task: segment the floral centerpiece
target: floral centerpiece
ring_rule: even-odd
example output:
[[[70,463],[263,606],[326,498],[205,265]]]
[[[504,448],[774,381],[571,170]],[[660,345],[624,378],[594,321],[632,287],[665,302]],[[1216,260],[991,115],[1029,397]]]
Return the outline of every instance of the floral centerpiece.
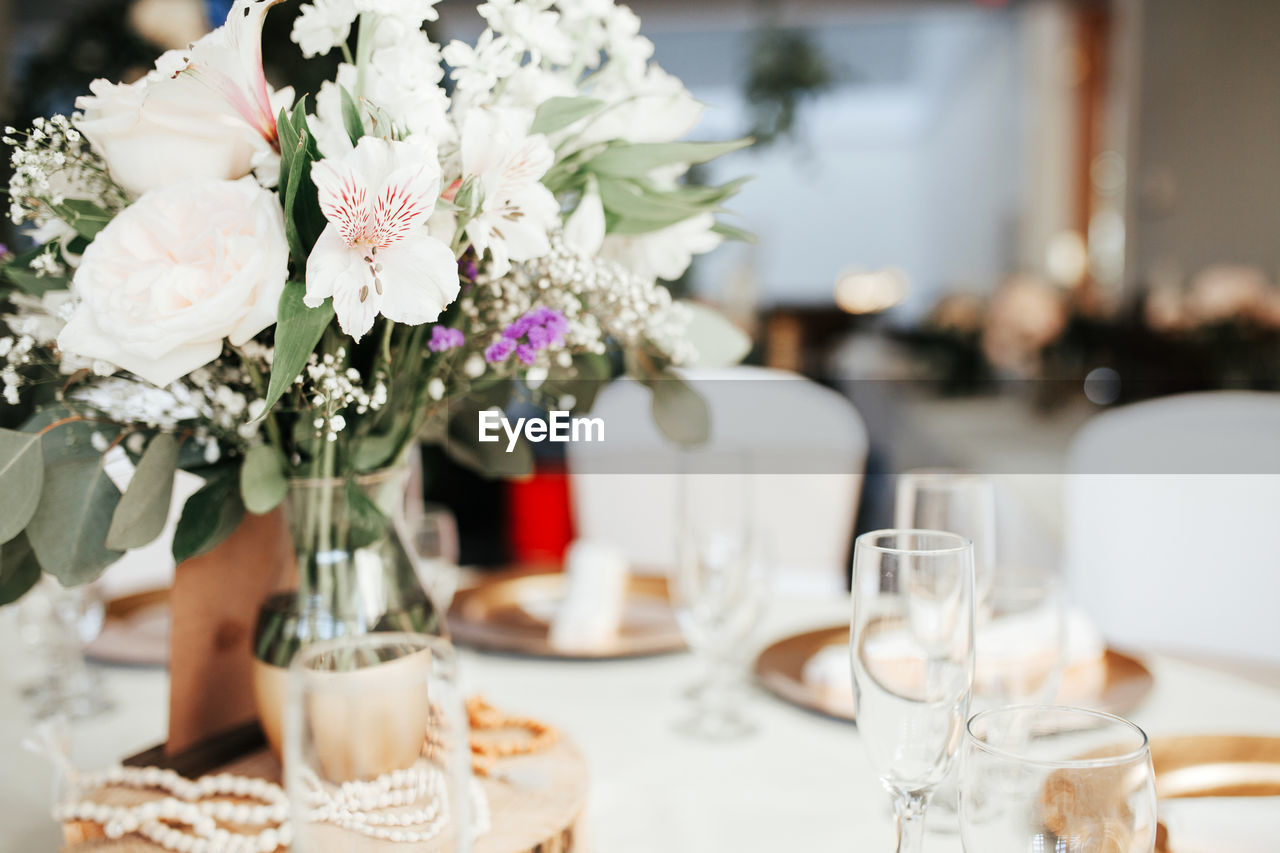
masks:
[[[233,531],[244,513],[264,514],[286,502],[296,545],[301,601],[264,611],[255,650],[262,661],[281,665],[300,641],[337,631],[433,627],[435,617],[392,531],[397,465],[416,440],[444,441],[457,455],[501,471],[513,467],[501,444],[478,444],[475,412],[523,394],[554,407],[582,411],[618,364],[654,389],[659,423],[685,438],[698,435],[696,399],[672,377],[671,368],[738,348],[729,326],[701,307],[674,301],[659,280],[679,277],[697,254],[742,234],[715,217],[740,184],[697,186],[681,180],[689,168],[747,144],[682,141],[703,111],[678,80],[658,68],[633,12],[606,0],[495,0],[478,6],[487,26],[474,44],[434,44],[422,27],[436,16],[432,0],[323,0],[301,5],[291,35],[305,56],[342,52],[335,78],[310,94],[269,86],[262,71],[261,30],[273,0],[237,0],[224,25],[183,50],[168,52],[136,83],[94,81],[73,115],[41,120],[24,133],[8,127],[3,141],[12,148],[11,218],[33,226],[37,246],[8,260],[0,373],[11,429],[0,430],[0,602],[14,600],[47,571],[65,584],[89,582],[125,551],[151,542],[164,528],[178,468],[197,473],[205,482],[185,504],[172,544],[178,562],[209,551]],[[385,588],[371,597],[369,575],[382,571]]]

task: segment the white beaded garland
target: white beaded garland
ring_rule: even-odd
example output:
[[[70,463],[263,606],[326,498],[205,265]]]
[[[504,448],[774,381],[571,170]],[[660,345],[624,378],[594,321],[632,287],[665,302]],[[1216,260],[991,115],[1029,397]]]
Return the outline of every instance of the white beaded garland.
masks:
[[[280,786],[263,779],[225,774],[210,775],[191,781],[170,770],[152,767],[136,768],[117,766],[97,773],[77,774],[74,780],[83,791],[105,786],[161,789],[172,795],[133,806],[113,806],[85,801],[61,805],[54,809],[54,818],[61,822],[80,820],[101,824],[109,839],[135,833],[175,853],[268,853],[290,845],[293,839],[287,795]],[[448,801],[442,773],[432,766],[417,766],[387,773],[368,781],[347,781],[336,787],[326,786],[310,771],[305,771],[311,822],[326,822],[371,838],[404,843],[421,843],[436,837],[448,822]],[[477,835],[487,831],[490,822],[487,797],[474,779],[471,792]],[[243,826],[263,826],[256,834],[233,833],[217,825],[217,821]],[[217,797],[243,797],[258,800],[259,804],[238,803]],[[393,812],[411,805],[427,798],[427,805]]]

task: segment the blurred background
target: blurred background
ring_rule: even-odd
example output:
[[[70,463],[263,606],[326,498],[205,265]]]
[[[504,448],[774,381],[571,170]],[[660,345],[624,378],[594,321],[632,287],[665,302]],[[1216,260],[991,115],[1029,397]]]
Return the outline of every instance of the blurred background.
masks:
[[[775,0],[768,2],[634,0],[659,61],[709,106],[698,137],[756,136],[758,145],[720,161],[700,178],[715,183],[748,171],[754,178],[734,204],[742,225],[759,236],[755,244],[732,244],[698,260],[677,289],[720,306],[757,341],[749,362],[799,373],[852,399],[868,430],[858,530],[884,526],[893,514],[886,476],[910,468],[938,464],[1010,476],[1013,509],[1027,518],[1023,559],[1050,560],[1062,549],[1062,491],[1045,476],[1065,471],[1072,441],[1086,421],[1110,407],[1176,393],[1222,389],[1274,390],[1280,381],[1280,111],[1280,4],[1243,0],[883,0]],[[130,79],[142,74],[161,50],[185,45],[226,15],[224,0],[0,0],[0,90],[6,124],[25,125],[36,115],[68,111],[93,77]],[[477,564],[560,558],[575,529],[563,461],[551,451],[531,478],[484,483],[438,457],[429,460],[428,488],[453,506],[462,527],[463,560]],[[267,76],[321,80],[324,63],[305,63],[287,37],[288,15],[268,17]],[[442,0],[436,40],[472,36],[480,25],[471,2]],[[16,247],[24,238],[9,231],[0,240]]]

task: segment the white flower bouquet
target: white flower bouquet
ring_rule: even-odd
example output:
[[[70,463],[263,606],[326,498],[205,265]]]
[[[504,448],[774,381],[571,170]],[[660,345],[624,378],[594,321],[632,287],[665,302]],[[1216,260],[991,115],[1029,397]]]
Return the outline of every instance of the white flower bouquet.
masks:
[[[145,77],[128,85],[97,79],[72,115],[40,120],[26,132],[5,129],[14,170],[9,189],[11,219],[33,226],[38,246],[7,261],[0,373],[11,428],[0,432],[0,603],[19,597],[45,570],[68,584],[91,580],[124,551],[154,540],[165,524],[176,468],[200,473],[206,484],[188,502],[173,540],[176,560],[207,552],[235,527],[243,512],[266,513],[283,501],[290,478],[351,478],[392,465],[416,439],[444,440],[463,457],[501,471],[513,465],[500,445],[476,444],[476,412],[521,394],[552,407],[583,411],[617,364],[671,399],[654,412],[688,438],[698,407],[670,376],[670,367],[696,362],[702,334],[718,354],[738,347],[729,326],[702,308],[674,301],[659,280],[679,278],[696,255],[743,234],[715,218],[740,183],[701,187],[682,180],[688,168],[748,144],[681,141],[703,111],[679,81],[658,68],[633,12],[608,0],[493,0],[478,7],[487,25],[475,44],[433,44],[422,26],[437,16],[431,0],[319,0],[301,6],[291,34],[306,57],[340,50],[344,62],[314,96],[268,85],[262,70],[261,30],[273,0],[237,0],[225,24],[184,50],[165,53]],[[132,471],[122,478],[110,461],[124,457]]]

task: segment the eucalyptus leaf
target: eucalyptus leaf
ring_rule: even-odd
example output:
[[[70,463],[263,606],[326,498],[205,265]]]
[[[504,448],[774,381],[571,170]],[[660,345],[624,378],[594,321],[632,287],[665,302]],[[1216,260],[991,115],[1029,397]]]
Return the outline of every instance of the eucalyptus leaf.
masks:
[[[46,465],[44,486],[37,509],[25,530],[42,568],[68,587],[93,581],[109,565],[121,556],[121,551],[107,547],[106,542],[113,516],[121,497],[116,487],[106,473],[102,456],[77,455],[58,459]]]
[[[690,300],[680,301],[690,313],[690,321],[686,329],[686,337],[697,351],[697,358],[689,367],[716,368],[737,365],[750,352],[752,344],[749,337],[721,313],[706,305]]]
[[[712,231],[726,238],[726,239],[754,244],[758,242],[756,236],[751,232],[719,222],[713,226]]]
[[[159,433],[149,442],[136,467],[132,478],[114,513],[106,540],[107,546],[113,549],[126,550],[146,545],[160,535],[169,517],[175,473],[177,468],[179,444],[171,433]]]
[[[530,129],[531,134],[545,134],[555,132],[599,111],[606,104],[602,100],[586,97],[552,97],[539,105]]]
[[[15,538],[0,547],[0,606],[11,603],[19,599],[38,582],[41,574],[41,567],[25,534],[20,534]]]
[[[354,478],[347,478],[345,485],[346,514],[348,523],[348,547],[353,550],[366,547],[375,543],[387,535],[390,524],[389,519],[357,483]]]
[[[652,414],[656,424],[666,437],[676,443],[684,445],[698,445],[706,442],[710,434],[710,412],[706,401],[686,381],[666,371],[658,378],[647,383],[652,393]]]
[[[583,353],[574,356],[572,365],[568,368],[554,368],[539,390],[551,399],[551,403],[558,407],[561,399],[566,395],[573,397],[572,411],[576,414],[584,414],[590,411],[600,390],[611,380],[613,372],[610,360],[605,354]]]
[[[288,491],[288,482],[283,469],[283,461],[278,450],[270,444],[258,444],[249,449],[243,460],[240,478],[240,493],[245,509],[254,514],[261,515],[271,511],[283,501]]]
[[[586,168],[598,175],[629,178],[637,178],[646,176],[655,169],[674,164],[697,164],[706,162],[728,153],[747,147],[753,142],[750,138],[725,142],[623,143],[612,145],[587,162]]]
[[[240,498],[237,482],[237,468],[229,465],[216,470],[201,488],[187,500],[176,528],[173,543],[173,555],[176,563],[207,553],[227,538],[236,528],[243,517],[244,506]]]
[[[601,201],[606,211],[626,221],[652,223],[652,231],[674,224],[704,211],[702,206],[686,203],[672,196],[649,192],[634,182],[613,178],[601,177],[598,183]]]
[[[19,534],[27,525],[37,509],[43,484],[44,464],[40,435],[0,429],[0,542],[7,542]]]
[[[343,123],[349,138],[354,146],[360,138],[365,135],[365,130],[358,106],[350,93],[345,86],[339,85]]]
[[[301,372],[334,315],[332,300],[328,299],[318,308],[309,308],[304,304],[305,284],[299,280],[286,283],[278,304],[278,317],[274,335],[274,354],[263,416],[270,411]]]

